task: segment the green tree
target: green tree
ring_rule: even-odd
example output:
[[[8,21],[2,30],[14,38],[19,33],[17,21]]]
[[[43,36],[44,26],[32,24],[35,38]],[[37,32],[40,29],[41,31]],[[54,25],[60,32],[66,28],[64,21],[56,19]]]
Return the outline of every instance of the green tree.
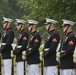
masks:
[[[0,24],[1,22],[0,29],[1,33],[2,31],[2,24],[3,18],[1,18],[5,16],[6,17],[12,18],[14,20],[17,18],[23,18],[21,17],[25,14],[24,9],[20,8],[20,6],[18,4],[18,0],[0,0]],[[12,27],[15,28],[15,26]]]
[[[43,27],[44,27],[43,24],[45,21],[46,16],[48,18],[52,18],[58,21],[59,22],[57,26],[57,30],[61,33],[60,28],[60,24],[61,26],[62,20],[63,18],[71,20],[76,21],[76,16],[75,18],[76,12],[76,8],[75,10],[76,4],[76,0],[19,0],[19,4],[21,7],[22,8],[26,11],[27,11],[28,14],[24,14],[24,18],[29,19],[34,19],[39,20],[40,24],[40,30],[43,30],[44,32]],[[73,28],[76,29],[76,26]]]

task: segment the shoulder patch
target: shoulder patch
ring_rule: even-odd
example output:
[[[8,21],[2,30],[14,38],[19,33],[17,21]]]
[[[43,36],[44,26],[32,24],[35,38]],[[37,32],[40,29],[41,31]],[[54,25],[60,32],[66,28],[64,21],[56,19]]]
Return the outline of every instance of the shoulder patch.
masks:
[[[34,42],[37,43],[40,41],[37,39],[35,39]]]
[[[53,42],[57,42],[57,39],[55,38],[51,41]]]
[[[67,44],[72,45],[74,45],[74,43],[75,42],[71,41]]]
[[[28,39],[25,37],[22,39],[26,41]]]

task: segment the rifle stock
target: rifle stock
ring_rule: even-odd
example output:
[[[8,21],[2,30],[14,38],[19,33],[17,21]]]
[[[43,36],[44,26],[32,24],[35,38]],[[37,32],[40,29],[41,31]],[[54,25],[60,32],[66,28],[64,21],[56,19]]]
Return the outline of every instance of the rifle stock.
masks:
[[[1,54],[0,56],[0,75],[2,75],[2,71],[1,62]]]
[[[43,75],[43,60],[41,60],[41,75]]]
[[[58,68],[57,66],[58,70],[58,75],[60,75],[60,69],[59,62],[57,62],[58,64]]]
[[[43,75],[43,52],[40,52],[40,56],[41,64],[41,75]]]
[[[12,68],[11,75],[14,75],[14,57],[12,57]]]
[[[24,75],[26,75],[25,63],[25,59],[24,62]]]

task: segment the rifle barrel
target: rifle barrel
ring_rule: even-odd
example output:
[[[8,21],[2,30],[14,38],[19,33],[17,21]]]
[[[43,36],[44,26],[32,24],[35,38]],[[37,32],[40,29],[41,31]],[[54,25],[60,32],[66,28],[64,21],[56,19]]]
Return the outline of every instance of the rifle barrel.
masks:
[[[41,60],[41,75],[43,75],[43,60]]]
[[[0,56],[0,75],[2,75],[2,71],[1,62],[1,54]]]

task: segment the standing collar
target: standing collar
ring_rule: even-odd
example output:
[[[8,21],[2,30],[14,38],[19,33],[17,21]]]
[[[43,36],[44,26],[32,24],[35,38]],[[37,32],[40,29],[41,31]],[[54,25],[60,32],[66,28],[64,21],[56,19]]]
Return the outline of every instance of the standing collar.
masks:
[[[47,33],[51,34],[55,32],[55,31],[56,30],[53,30]]]
[[[74,33],[70,32],[68,32],[70,33],[66,34],[67,37],[69,35]]]
[[[24,29],[19,32],[21,33],[25,32],[25,29]]]
[[[7,31],[11,30],[13,29],[9,28],[4,31]]]
[[[37,31],[35,31],[30,34],[34,35]]]

